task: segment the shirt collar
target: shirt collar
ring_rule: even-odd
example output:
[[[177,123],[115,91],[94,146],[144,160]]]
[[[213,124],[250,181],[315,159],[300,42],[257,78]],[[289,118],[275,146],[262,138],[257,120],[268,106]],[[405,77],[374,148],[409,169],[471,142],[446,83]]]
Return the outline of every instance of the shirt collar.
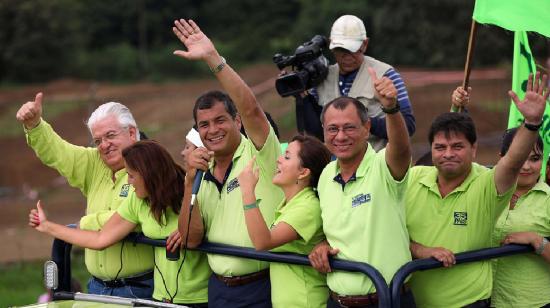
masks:
[[[439,188],[437,182],[438,171],[436,167],[432,166],[426,176],[422,177],[419,181],[419,183],[427,187],[432,191],[438,194],[440,194]],[[464,181],[460,185],[454,189],[451,193],[456,192],[461,192],[466,191],[471,183],[479,174],[481,166],[476,163],[472,163],[471,169],[468,175]]]
[[[371,161],[373,160],[376,153],[373,148],[369,145],[367,149],[359,166],[352,176],[348,182],[366,176],[367,173],[371,165]],[[339,165],[337,160],[335,164],[335,173],[336,175],[333,180],[340,183],[343,182],[340,171]]]
[[[542,176],[539,179],[539,180],[535,185],[530,191],[539,191],[545,193],[546,195],[550,195],[550,186],[546,184]]]

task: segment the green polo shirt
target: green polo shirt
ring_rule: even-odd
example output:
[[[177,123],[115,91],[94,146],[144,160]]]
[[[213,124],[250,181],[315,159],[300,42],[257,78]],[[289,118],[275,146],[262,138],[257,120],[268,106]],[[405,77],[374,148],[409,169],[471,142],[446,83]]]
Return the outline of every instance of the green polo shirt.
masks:
[[[211,271],[208,265],[207,258],[204,253],[196,251],[187,251],[184,263],[180,271],[180,266],[183,260],[184,254],[184,250],[180,251],[180,257],[178,261],[171,261],[166,258],[166,247],[152,247],[149,249],[154,250],[154,255],[156,266],[154,274],[154,287],[153,298],[160,301],[164,299],[169,299],[175,294],[173,303],[204,303],[208,301],[207,289],[208,281]],[[139,199],[135,194],[124,203],[117,210],[121,217],[130,222],[141,225],[142,231],[145,236],[154,239],[165,239],[178,228],[178,216],[170,207],[162,218],[162,225],[155,220],[148,205],[143,199]]]
[[[91,230],[99,230],[123,202],[134,193],[127,181],[127,174],[124,168],[115,173],[115,182],[111,179],[112,173],[101,159],[97,149],[78,146],[68,143],[55,133],[50,125],[42,119],[38,126],[30,130],[26,130],[26,138],[29,145],[36,153],[39,159],[46,165],[57,170],[66,179],[70,185],[79,189],[86,198],[87,202],[86,216],[82,217],[80,224],[80,229]],[[152,270],[153,266],[153,255],[150,247],[143,245],[124,245],[121,258],[121,244],[116,244],[108,248],[101,250],[85,249],[85,262],[88,270],[92,275],[104,280],[113,280],[120,269],[119,277],[126,277]]]
[[[323,230],[330,245],[341,250],[335,258],[352,261],[365,262],[373,266],[380,271],[388,284],[398,269],[404,264],[411,260],[409,248],[409,237],[405,224],[404,196],[408,175],[401,181],[394,180],[385,161],[385,148],[377,153],[369,146],[355,174],[345,185],[341,184],[340,170],[337,161],[333,161],[324,169],[320,178],[318,187],[323,224]],[[332,291],[342,295],[361,295],[376,292],[374,285],[366,275],[358,273],[334,271],[326,276],[328,285]]]
[[[233,156],[232,163],[223,183],[216,183],[212,175],[214,165],[212,163],[208,172],[206,172],[200,187],[197,198],[204,223],[207,241],[244,247],[254,247],[249,237],[244,218],[242,196],[237,178],[252,157],[256,155],[256,164],[259,168],[259,181],[254,192],[259,200],[259,207],[266,224],[270,226],[273,221],[276,208],[284,197],[282,190],[271,182],[276,170],[276,161],[281,152],[280,144],[271,127],[270,132],[263,147],[258,151],[250,140],[241,135],[241,141]],[[208,254],[208,261],[214,273],[225,276],[239,276],[259,271],[265,269],[269,266],[268,262],[259,261],[214,254]]]
[[[514,186],[506,193],[498,196],[494,176],[495,169],[488,169],[473,162],[470,173],[464,182],[442,199],[437,182],[438,170],[434,167],[417,166],[411,169],[410,180],[406,195],[407,225],[411,240],[429,247],[444,247],[456,253],[491,247],[491,236],[497,217],[508,203],[515,188]],[[485,261],[459,265],[448,269],[443,268],[425,271],[415,272],[409,281],[418,307],[461,307],[481,299],[487,298],[491,295],[492,279],[491,265],[489,261]]]
[[[541,256],[532,253],[528,253],[495,259],[493,263],[493,291],[491,297],[491,307],[542,307],[550,302],[550,267]],[[550,236],[550,187],[541,179],[532,189],[518,199],[513,211],[506,207],[498,219],[493,235],[493,241],[495,245],[500,245],[501,240],[508,234],[514,232],[534,232],[546,237]]]
[[[279,263],[271,263],[270,268],[271,290],[271,298],[274,307],[325,307],[328,296],[328,289],[326,283],[326,276],[313,269],[312,267]],[[308,187],[302,190],[287,203],[283,201],[278,207],[272,227],[281,222],[285,222],[293,228],[299,236],[297,240],[287,243],[272,250],[276,252],[289,252],[308,255],[315,245],[324,240],[319,200],[313,189]]]

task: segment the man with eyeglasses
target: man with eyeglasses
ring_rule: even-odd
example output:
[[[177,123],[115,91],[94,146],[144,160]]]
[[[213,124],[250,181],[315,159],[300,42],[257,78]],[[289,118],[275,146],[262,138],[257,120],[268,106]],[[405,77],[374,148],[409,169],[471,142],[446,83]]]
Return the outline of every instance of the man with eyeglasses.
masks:
[[[111,102],[99,106],[91,115],[87,122],[95,147],[84,147],[71,144],[61,138],[46,121],[42,120],[43,93],[38,93],[33,101],[26,102],[18,111],[16,117],[24,126],[27,142],[44,164],[55,169],[66,178],[70,185],[81,190],[87,201],[86,216],[82,217],[79,223],[79,228],[87,230],[99,230],[117,209],[134,191],[130,187],[122,156],[122,150],[139,140],[139,133],[135,120],[127,107],[119,103]],[[151,248],[144,245],[125,244],[122,242],[100,251],[85,249],[85,265],[92,276],[88,284],[88,293],[128,297],[151,298],[153,289],[153,256]]]
[[[415,130],[415,119],[404,82],[399,74],[392,66],[371,57],[365,55],[369,42],[363,21],[354,15],[343,15],[334,22],[330,35],[330,48],[337,63],[330,66],[327,78],[318,86],[310,90],[308,95],[303,98],[305,119],[305,129],[307,133],[321,137],[323,131],[319,124],[318,115],[312,115],[310,111],[314,109],[320,110],[326,104],[336,98],[342,96],[352,97],[362,102],[367,108],[367,113],[370,119],[370,133],[368,141],[378,151],[385,146],[388,141],[388,134],[386,130],[385,115],[380,103],[374,94],[373,82],[368,72],[368,68],[374,69],[377,75],[386,77],[391,80],[397,90],[395,109],[399,110],[405,121],[408,132],[411,137]],[[314,108],[306,108],[312,104]]]
[[[407,182],[407,173],[411,160],[411,149],[405,121],[397,106],[397,90],[391,80],[386,77],[378,78],[374,70],[369,69],[370,77],[373,81],[375,94],[386,112],[386,119],[385,123],[388,134],[388,144],[386,148],[377,152],[367,143],[370,133],[370,121],[366,107],[359,100],[349,97],[340,97],[326,104],[321,114],[323,124],[325,144],[337,158],[324,169],[319,181],[318,187],[323,223],[323,230],[326,236],[326,241],[316,246],[309,257],[312,266],[319,271],[327,274],[327,281],[331,294],[326,307],[378,307],[378,297],[373,282],[363,274],[346,272],[332,272],[327,259],[332,255],[339,259],[366,262],[379,270],[388,284],[397,270],[411,259],[409,248],[409,238],[405,225],[405,214],[404,195]],[[409,290],[404,287],[401,304],[403,308],[414,306],[414,300]]]

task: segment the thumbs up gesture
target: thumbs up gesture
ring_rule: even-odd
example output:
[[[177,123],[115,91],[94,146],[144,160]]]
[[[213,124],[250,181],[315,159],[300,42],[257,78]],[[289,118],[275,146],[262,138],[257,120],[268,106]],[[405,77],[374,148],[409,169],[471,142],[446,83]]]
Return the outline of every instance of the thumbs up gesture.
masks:
[[[31,210],[29,214],[29,225],[38,231],[43,232],[45,232],[47,227],[46,226],[47,218],[41,205],[41,201],[39,200],[36,205],[36,209],[31,209]]]
[[[383,77],[379,79],[376,75],[376,73],[373,69],[369,67],[368,71],[371,77],[375,91],[375,96],[381,103],[383,108],[387,109],[391,109],[395,107],[397,102],[397,90],[394,85],[392,81],[387,77]]]
[[[31,129],[37,126],[40,122],[42,114],[42,102],[43,94],[40,92],[36,94],[34,101],[30,101],[22,105],[18,111],[16,115],[17,120],[24,124],[26,129]]]

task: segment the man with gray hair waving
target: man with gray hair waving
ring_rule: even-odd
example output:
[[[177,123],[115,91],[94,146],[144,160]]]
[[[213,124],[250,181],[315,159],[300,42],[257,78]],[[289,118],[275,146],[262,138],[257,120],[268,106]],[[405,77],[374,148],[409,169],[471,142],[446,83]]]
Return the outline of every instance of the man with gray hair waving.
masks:
[[[122,150],[139,140],[139,132],[135,120],[127,107],[119,103],[111,102],[103,104],[94,111],[87,122],[95,148],[74,145],[62,139],[47,122],[42,119],[43,93],[38,93],[34,100],[23,104],[15,116],[24,126],[27,142],[44,164],[55,169],[67,180],[70,185],[79,189],[87,199],[86,215],[80,219],[79,228],[89,230],[99,230],[123,202],[134,192],[130,187],[122,156]],[[85,249],[85,265],[92,276],[88,284],[88,293],[130,297],[151,298],[153,289],[153,256],[151,248],[143,245],[126,245],[122,242],[100,251]]]

